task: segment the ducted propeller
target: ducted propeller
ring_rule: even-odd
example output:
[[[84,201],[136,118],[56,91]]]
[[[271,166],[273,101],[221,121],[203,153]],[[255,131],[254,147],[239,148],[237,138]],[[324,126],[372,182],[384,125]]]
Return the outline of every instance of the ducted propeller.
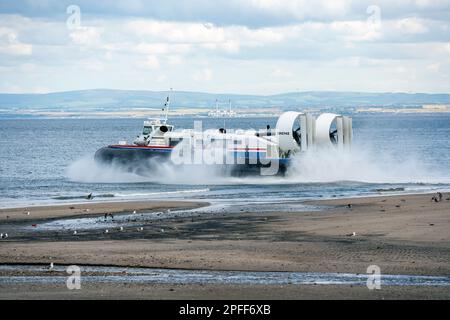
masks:
[[[300,145],[301,143],[301,127],[299,127],[295,130],[293,130],[293,137],[297,144]]]
[[[329,134],[330,140],[333,144],[337,144],[338,140],[338,130],[336,129],[332,131],[331,130]]]

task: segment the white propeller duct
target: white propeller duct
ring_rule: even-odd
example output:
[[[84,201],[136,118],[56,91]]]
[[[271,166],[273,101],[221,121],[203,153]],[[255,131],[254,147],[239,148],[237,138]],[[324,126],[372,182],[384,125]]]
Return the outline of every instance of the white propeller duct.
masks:
[[[282,114],[279,118],[277,122],[276,126],[278,137],[278,141],[280,150],[284,152],[295,151],[305,151],[307,148],[307,118],[305,114],[298,112],[290,111]]]
[[[316,120],[312,115],[293,111],[289,111],[282,114],[279,118],[276,125],[278,142],[280,151],[286,153],[290,152],[305,151],[312,147],[336,146],[339,148],[350,147],[352,139],[352,118],[331,113],[323,113]]]
[[[336,114],[330,113],[323,113],[316,119],[315,128],[315,143],[320,146],[338,146],[338,148],[342,148],[345,146],[350,146],[352,138],[352,123],[351,118],[341,116]]]

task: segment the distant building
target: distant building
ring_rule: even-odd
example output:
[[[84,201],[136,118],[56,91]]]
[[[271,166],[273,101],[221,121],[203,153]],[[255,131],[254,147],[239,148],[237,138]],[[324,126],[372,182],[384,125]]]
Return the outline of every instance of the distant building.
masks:
[[[209,117],[220,118],[227,118],[236,117],[237,115],[237,113],[236,112],[232,110],[231,100],[229,100],[229,109],[224,109],[220,110],[219,107],[218,101],[216,98],[216,109],[209,112],[208,115]]]

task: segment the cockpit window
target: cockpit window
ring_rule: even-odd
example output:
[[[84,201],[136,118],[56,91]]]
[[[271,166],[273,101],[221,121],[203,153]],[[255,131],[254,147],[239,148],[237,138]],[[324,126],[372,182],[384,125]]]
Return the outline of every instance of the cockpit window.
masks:
[[[152,127],[145,126],[143,130],[143,135],[147,135],[151,133],[152,131]]]

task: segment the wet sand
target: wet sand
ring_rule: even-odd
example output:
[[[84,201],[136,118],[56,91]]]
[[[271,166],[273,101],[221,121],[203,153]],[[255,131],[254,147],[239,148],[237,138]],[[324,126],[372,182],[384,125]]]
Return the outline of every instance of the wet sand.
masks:
[[[444,287],[401,287],[397,286],[383,287],[379,290],[369,290],[363,286],[315,285],[200,285],[176,285],[160,284],[144,285],[124,283],[120,284],[82,284],[81,290],[69,290],[63,285],[24,285],[8,286],[7,291],[0,290],[0,299],[34,299],[38,300],[47,299],[61,300],[66,299],[148,299],[159,300],[163,299],[202,300],[216,299],[221,300],[245,300],[249,299],[256,300],[262,299],[267,300],[288,300],[315,299],[319,300],[328,299],[338,300],[351,299],[377,300],[384,299],[450,299],[450,290]]]
[[[101,231],[91,231],[75,236],[69,233],[20,233],[0,242],[0,263],[39,263],[138,266],[168,268],[224,270],[323,272],[336,272],[365,274],[369,265],[378,265],[385,274],[443,275],[450,276],[450,202],[448,193],[439,203],[431,201],[431,194],[318,201],[308,203],[323,206],[323,210],[306,212],[275,212],[227,214],[205,214],[193,217],[178,217],[151,221],[140,233],[133,229],[121,231],[113,230],[107,234]],[[105,298],[277,298],[291,299],[304,298],[422,298],[449,299],[450,287],[385,287],[375,293],[364,287],[334,286],[310,286],[196,285],[176,286],[173,292],[168,285],[102,285],[101,288],[89,286],[77,293],[61,293],[60,298],[83,297],[97,297],[100,291]],[[45,286],[26,285],[8,285],[8,293],[1,294],[0,298],[43,297],[59,296],[55,293],[64,289]],[[1,220],[0,224],[2,228],[13,222]],[[48,212],[44,220],[56,217]]]
[[[78,216],[100,215],[106,213],[120,213],[137,211],[137,213],[144,212],[169,209],[185,208],[183,209],[197,208],[208,204],[205,202],[181,201],[130,201],[112,202],[96,202],[77,204],[68,204],[41,206],[35,206],[16,208],[0,209],[0,223],[9,222],[42,220],[47,219],[64,218]]]

